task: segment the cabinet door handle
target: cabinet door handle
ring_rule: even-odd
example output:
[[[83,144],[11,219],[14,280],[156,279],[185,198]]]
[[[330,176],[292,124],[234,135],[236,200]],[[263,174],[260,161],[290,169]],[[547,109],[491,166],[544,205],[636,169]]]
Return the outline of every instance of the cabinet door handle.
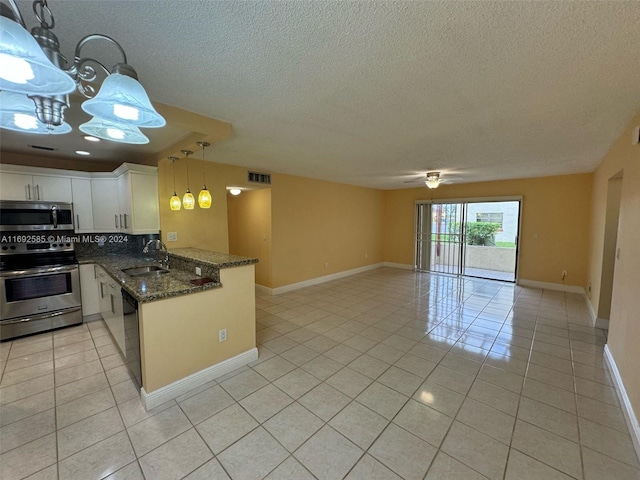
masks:
[[[123,224],[122,214],[119,215],[120,224],[120,228],[124,228],[124,222]]]
[[[124,217],[124,228],[126,229],[128,228],[127,219],[127,215],[125,212]]]
[[[30,200],[31,200],[31,185],[29,184],[26,185],[27,191],[27,199]]]
[[[114,303],[115,298],[113,294],[110,294],[111,309],[111,313],[115,315],[115,307]]]
[[[97,265],[94,264],[94,278],[97,279]]]
[[[36,194],[37,200],[41,200],[40,195],[40,188],[38,184],[36,184],[35,187]]]
[[[114,215],[115,219],[115,227],[117,230],[118,226],[118,215],[116,214]]]
[[[80,229],[79,214],[76,214],[76,228],[79,229]]]
[[[100,294],[101,298],[104,298],[104,294],[103,285],[104,285],[101,281],[100,283]]]

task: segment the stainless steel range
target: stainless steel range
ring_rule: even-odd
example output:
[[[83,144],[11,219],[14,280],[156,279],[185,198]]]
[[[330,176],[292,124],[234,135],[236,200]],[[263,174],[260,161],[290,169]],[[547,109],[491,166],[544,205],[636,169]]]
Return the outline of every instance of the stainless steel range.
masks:
[[[44,210],[48,213],[40,218],[37,224],[29,225],[24,222],[13,221],[13,226],[7,229],[6,224],[2,221],[0,236],[0,341],[82,322],[79,271],[73,240],[74,230],[60,230],[56,218],[58,211],[72,212],[71,205],[56,205],[51,217],[51,205],[35,204],[28,207],[29,212],[20,214],[21,218],[36,218],[37,210]],[[5,202],[0,202],[0,210],[4,219],[17,217],[17,212],[6,212],[10,209]],[[45,226],[49,217],[53,220],[49,228]],[[17,222],[25,229],[19,230],[14,227]],[[24,213],[26,205],[21,202],[20,208]],[[68,226],[66,219],[62,225]]]

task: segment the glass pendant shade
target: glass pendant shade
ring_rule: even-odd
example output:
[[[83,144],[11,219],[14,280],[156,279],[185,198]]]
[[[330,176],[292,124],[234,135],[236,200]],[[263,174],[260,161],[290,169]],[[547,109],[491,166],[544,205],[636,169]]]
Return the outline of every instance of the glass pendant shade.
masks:
[[[438,187],[440,183],[440,179],[439,178],[437,179],[427,179],[425,182],[426,186],[431,189],[434,189]]]
[[[119,123],[115,123],[95,117],[89,121],[79,126],[80,131],[92,136],[120,143],[133,144],[145,144],[149,143],[149,139],[136,127]]]
[[[179,197],[177,195],[175,191],[173,195],[170,199],[170,207],[172,211],[177,211],[181,209],[181,201]]]
[[[91,115],[105,120],[120,124],[126,124],[137,127],[152,128],[162,127],[166,125],[165,119],[155,111],[142,85],[135,79],[129,76],[118,73],[112,73],[105,80],[96,96],[82,103],[82,109]]]
[[[185,210],[190,210],[194,209],[195,204],[195,200],[193,195],[188,188],[187,190],[183,197],[182,202],[184,206]]]
[[[198,198],[198,204],[200,208],[210,208],[212,204],[212,197],[205,184],[200,192]]]
[[[0,16],[0,90],[5,91],[25,94],[44,95],[61,95],[72,92],[76,87],[74,80],[66,73],[51,62],[33,36],[20,24],[4,16]]]
[[[6,129],[21,132],[37,134],[51,134],[55,135],[68,133],[72,131],[71,126],[64,122],[58,126],[48,126],[38,120],[35,114],[33,101],[25,95],[7,91],[2,91],[0,94],[0,127]]]

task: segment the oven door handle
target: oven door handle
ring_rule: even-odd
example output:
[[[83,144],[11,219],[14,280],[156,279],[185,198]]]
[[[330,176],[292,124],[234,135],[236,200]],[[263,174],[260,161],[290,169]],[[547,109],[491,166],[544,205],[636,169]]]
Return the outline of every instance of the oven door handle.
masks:
[[[80,310],[81,306],[67,309],[39,315],[28,317],[22,317],[17,319],[9,320],[4,320],[0,322],[0,325],[4,325],[3,326],[11,324],[23,323],[31,321],[43,320],[44,319],[53,318],[73,312]]]
[[[41,274],[47,274],[71,272],[78,270],[78,265],[74,265],[53,267],[37,268],[21,270],[14,270],[0,273],[0,277],[5,278],[13,278],[22,276],[26,275]]]

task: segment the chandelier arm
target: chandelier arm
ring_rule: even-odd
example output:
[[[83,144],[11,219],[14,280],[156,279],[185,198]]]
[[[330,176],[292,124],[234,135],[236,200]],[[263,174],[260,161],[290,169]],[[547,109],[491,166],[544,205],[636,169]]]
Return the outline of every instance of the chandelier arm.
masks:
[[[106,35],[100,34],[92,34],[86,36],[80,40],[76,46],[75,51],[74,58],[74,66],[81,58],[81,51],[84,46],[89,43],[95,40],[105,40],[114,45],[118,49],[121,54],[123,59],[123,63],[128,64],[126,54],[123,48],[117,41],[110,37]]]
[[[12,17],[7,17],[18,23],[24,28],[27,29],[22,15],[15,1],[16,0],[6,0],[6,4],[7,4],[11,11]],[[3,10],[3,14],[8,16],[8,12],[5,10]]]

